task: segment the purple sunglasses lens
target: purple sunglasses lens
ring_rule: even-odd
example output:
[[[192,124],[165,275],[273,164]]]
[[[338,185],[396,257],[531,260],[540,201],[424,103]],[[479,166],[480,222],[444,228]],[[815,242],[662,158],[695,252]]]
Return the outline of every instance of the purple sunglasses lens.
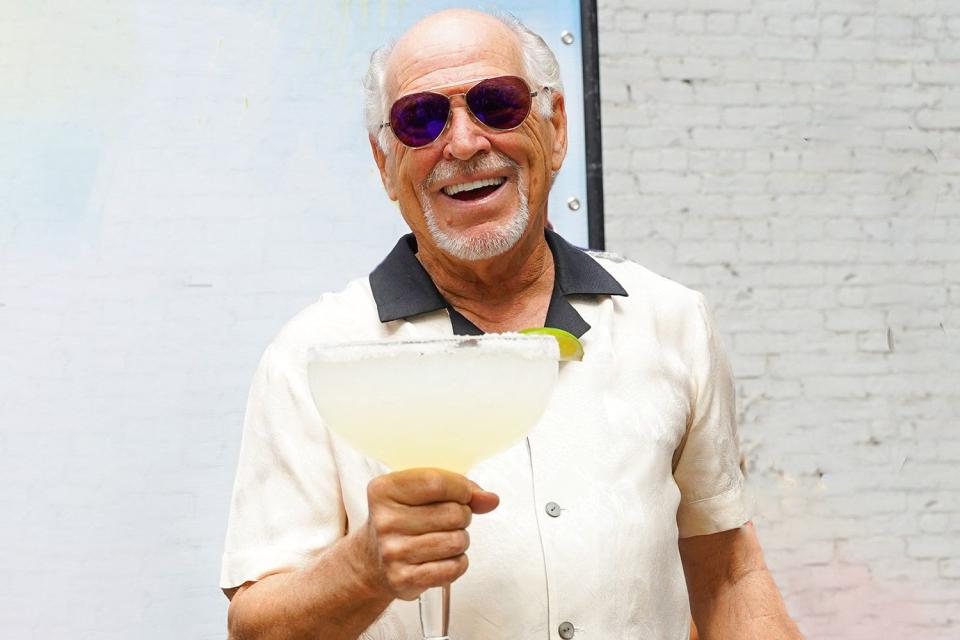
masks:
[[[465,99],[468,107],[478,121],[495,130],[508,130],[518,127],[529,114],[531,107],[530,89],[522,78],[511,76],[504,76],[481,81],[465,93]],[[439,93],[423,92],[402,97],[395,102],[390,111],[390,126],[397,138],[406,146],[415,148],[425,146],[437,139],[445,129],[450,112],[450,98]]]
[[[512,129],[520,125],[529,113],[531,105],[530,90],[524,81],[517,77],[507,76],[482,81],[469,90],[466,95],[466,101],[471,111],[479,121],[493,129]]]
[[[446,125],[450,108],[450,100],[442,95],[431,93],[419,93],[403,97],[396,101],[391,109],[390,118],[390,124],[394,133],[403,144],[412,147],[420,147],[428,144],[439,137]]]

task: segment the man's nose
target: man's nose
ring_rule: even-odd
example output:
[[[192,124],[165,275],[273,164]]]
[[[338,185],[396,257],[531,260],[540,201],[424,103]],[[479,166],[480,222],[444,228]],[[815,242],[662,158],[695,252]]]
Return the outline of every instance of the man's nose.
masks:
[[[491,150],[491,145],[487,135],[487,131],[470,116],[465,105],[452,106],[451,119],[446,136],[443,153],[445,159],[468,160],[478,153],[486,152]]]

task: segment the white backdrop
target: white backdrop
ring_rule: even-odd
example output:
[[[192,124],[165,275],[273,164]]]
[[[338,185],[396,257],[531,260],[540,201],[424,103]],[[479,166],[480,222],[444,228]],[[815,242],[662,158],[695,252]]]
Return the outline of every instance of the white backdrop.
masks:
[[[445,2],[197,1],[162,2],[1,0],[0,5],[0,348],[0,510],[0,627],[5,638],[223,638],[226,603],[216,583],[247,386],[260,352],[285,320],[321,293],[369,272],[405,230],[399,215],[383,194],[361,124],[361,79],[370,49]],[[586,205],[574,214],[564,206],[568,196],[585,200],[578,2],[510,2],[510,9],[543,34],[562,60],[571,114],[571,154],[555,189],[550,215],[558,229],[574,242],[586,246]],[[574,33],[574,45],[560,43],[562,30]]]

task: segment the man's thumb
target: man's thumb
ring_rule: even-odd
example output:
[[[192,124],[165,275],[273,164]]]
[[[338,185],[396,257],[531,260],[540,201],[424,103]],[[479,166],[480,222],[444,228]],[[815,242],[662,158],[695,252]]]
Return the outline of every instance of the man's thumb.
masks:
[[[484,514],[493,511],[499,504],[500,500],[498,495],[492,492],[486,491],[474,482],[471,481],[473,492],[469,504],[472,511],[477,514]]]

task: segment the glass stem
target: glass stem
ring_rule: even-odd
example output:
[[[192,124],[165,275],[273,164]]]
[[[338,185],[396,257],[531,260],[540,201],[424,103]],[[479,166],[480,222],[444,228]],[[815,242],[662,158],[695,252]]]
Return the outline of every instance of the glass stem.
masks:
[[[421,624],[424,640],[449,640],[448,632],[449,622],[450,585],[445,585],[428,589],[419,596],[419,604]]]

